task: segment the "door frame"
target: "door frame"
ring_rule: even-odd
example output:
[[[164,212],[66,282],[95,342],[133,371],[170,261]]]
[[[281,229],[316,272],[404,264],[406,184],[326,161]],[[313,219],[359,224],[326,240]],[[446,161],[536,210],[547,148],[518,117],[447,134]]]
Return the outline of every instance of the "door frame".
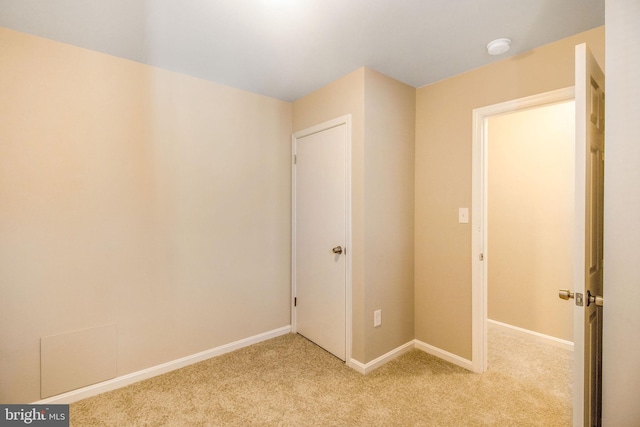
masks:
[[[487,323],[488,303],[487,292],[488,288],[487,263],[489,255],[487,246],[488,230],[488,200],[487,196],[488,176],[488,131],[487,124],[490,117],[561,102],[573,100],[575,96],[574,86],[564,88],[483,107],[474,109],[472,113],[472,123],[473,127],[472,140],[472,280],[472,371],[483,374],[487,368]]]
[[[297,333],[296,322],[296,309],[295,305],[296,289],[296,169],[295,163],[298,139],[340,126],[345,125],[346,138],[345,145],[345,198],[346,215],[345,228],[346,232],[345,255],[345,363],[351,367],[352,341],[352,195],[352,167],[351,163],[352,141],[352,122],[351,113],[319,124],[293,133],[292,137],[291,178],[292,205],[291,218],[292,222],[291,239],[291,327],[292,333]]]

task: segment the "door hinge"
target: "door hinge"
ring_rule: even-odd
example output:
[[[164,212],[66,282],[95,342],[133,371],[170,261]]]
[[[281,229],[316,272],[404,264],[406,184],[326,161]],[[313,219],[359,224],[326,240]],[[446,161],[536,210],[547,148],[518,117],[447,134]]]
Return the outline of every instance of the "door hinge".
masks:
[[[297,155],[294,155],[294,165],[297,164]]]
[[[297,307],[297,297],[294,297],[294,307]]]
[[[479,255],[479,260],[482,261],[484,260],[484,255],[485,254],[481,253]]]

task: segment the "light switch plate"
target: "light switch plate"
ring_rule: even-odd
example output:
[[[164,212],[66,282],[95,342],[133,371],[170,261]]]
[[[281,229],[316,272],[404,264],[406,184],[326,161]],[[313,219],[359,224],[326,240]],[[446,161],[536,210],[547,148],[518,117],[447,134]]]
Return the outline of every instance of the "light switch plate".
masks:
[[[467,208],[459,208],[459,223],[469,223],[469,209]]]

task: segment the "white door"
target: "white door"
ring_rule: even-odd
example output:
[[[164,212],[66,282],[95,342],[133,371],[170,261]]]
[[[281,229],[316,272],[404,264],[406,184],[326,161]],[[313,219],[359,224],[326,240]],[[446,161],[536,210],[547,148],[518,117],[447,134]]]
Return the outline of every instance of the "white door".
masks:
[[[575,377],[574,390],[574,426],[601,426],[602,363],[603,239],[604,139],[604,102],[605,80],[603,73],[586,45],[582,44],[576,47],[575,71],[576,137],[576,248],[584,248],[576,257],[574,272],[574,355],[575,359],[574,372]]]
[[[300,137],[294,136],[294,187],[293,274],[295,331],[327,350],[342,360],[346,360],[346,290],[347,268],[346,264],[347,222],[347,162],[348,124],[342,124]]]

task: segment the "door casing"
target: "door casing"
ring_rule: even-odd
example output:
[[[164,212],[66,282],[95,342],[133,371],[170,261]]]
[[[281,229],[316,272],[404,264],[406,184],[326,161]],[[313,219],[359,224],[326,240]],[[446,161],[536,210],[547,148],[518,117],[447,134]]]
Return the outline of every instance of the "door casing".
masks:
[[[488,219],[488,201],[487,197],[488,167],[487,147],[488,143],[487,121],[492,116],[499,115],[561,102],[574,100],[574,87],[565,88],[475,109],[472,113],[473,126],[472,147],[472,289],[472,371],[483,374],[487,368],[487,300],[488,280],[487,275],[486,260],[489,255],[487,251]]]
[[[351,113],[294,133],[292,134],[292,214],[291,261],[291,320],[292,332],[297,333],[296,322],[296,309],[295,305],[296,289],[296,177],[295,157],[298,139],[342,125],[346,125],[345,169],[346,207],[346,247],[345,260],[346,264],[345,293],[345,361],[348,366],[352,366],[351,358],[352,350],[352,213],[351,157],[352,147],[352,122]]]

